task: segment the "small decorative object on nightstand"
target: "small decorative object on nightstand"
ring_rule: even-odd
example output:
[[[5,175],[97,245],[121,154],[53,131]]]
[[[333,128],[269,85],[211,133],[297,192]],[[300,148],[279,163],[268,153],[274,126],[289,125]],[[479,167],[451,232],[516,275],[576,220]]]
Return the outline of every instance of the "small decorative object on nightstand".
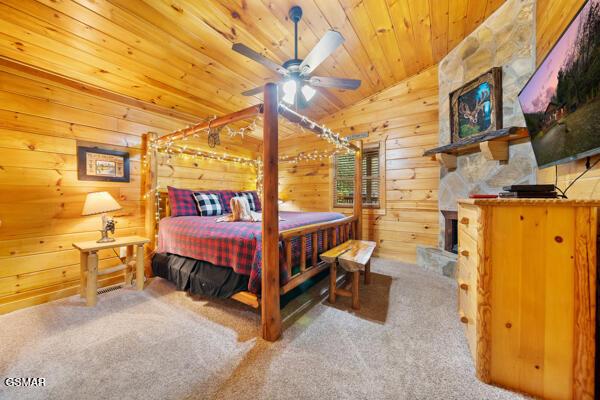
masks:
[[[134,265],[136,270],[136,286],[137,290],[143,290],[144,286],[144,250],[143,246],[151,240],[138,236],[127,237],[117,238],[110,242],[106,242],[92,241],[73,243],[73,247],[80,250],[81,283],[80,292],[81,297],[85,297],[87,301],[87,306],[95,306],[97,301],[97,280],[98,276],[106,275],[120,271],[124,271],[125,284],[132,284],[132,272]],[[124,264],[98,271],[98,251],[106,249],[114,249],[126,246],[126,260]]]
[[[96,243],[100,243],[114,242],[116,240],[107,236],[109,231],[114,234],[116,221],[111,217],[109,217],[106,213],[119,210],[122,208],[116,200],[107,192],[92,192],[87,195],[82,214],[84,216],[99,214],[102,214],[102,228],[100,231],[102,236]]]

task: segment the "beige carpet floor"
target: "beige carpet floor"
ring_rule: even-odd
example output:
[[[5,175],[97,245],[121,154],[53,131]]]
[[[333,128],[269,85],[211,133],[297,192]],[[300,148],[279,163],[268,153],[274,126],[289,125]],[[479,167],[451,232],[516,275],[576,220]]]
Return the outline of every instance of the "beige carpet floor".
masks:
[[[480,383],[474,376],[473,366],[456,312],[455,285],[446,278],[410,265],[373,260],[374,284],[362,288],[362,310],[357,313],[350,311],[348,299],[342,299],[333,307],[324,300],[326,280],[285,307],[285,329],[282,340],[269,344],[259,338],[259,315],[253,310],[231,300],[209,301],[175,291],[170,283],[157,278],[142,292],[123,289],[100,295],[97,308],[85,308],[83,300],[77,296],[0,316],[0,399],[9,399],[381,399],[514,399],[519,395]],[[4,387],[5,377],[44,377],[46,387]]]

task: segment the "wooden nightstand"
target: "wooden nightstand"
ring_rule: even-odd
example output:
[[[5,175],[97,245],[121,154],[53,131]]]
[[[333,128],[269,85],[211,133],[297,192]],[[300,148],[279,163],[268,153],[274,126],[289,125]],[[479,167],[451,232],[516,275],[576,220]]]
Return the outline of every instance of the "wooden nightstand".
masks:
[[[134,263],[136,268],[136,286],[137,290],[143,290],[144,286],[144,245],[151,240],[140,236],[130,236],[128,237],[115,238],[115,241],[106,243],[99,243],[92,241],[73,243],[73,247],[80,250],[81,281],[80,296],[86,298],[88,306],[95,306],[97,301],[97,277],[123,270],[126,284],[131,284],[132,278],[132,270]],[[119,247],[126,247],[126,263],[98,272],[98,250],[121,248]],[[136,251],[134,257],[134,246]]]

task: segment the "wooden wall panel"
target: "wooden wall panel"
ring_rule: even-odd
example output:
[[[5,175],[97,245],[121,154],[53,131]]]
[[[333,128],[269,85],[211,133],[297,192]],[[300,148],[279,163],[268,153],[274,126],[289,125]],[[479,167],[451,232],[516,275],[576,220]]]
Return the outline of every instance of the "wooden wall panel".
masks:
[[[439,165],[427,157],[420,156],[424,149],[437,146],[438,140],[438,86],[437,67],[432,67],[421,73],[322,120],[332,130],[346,134],[369,131],[369,137],[364,143],[385,141],[386,157],[386,204],[383,210],[364,210],[363,237],[378,242],[377,255],[407,262],[416,262],[416,245],[436,245],[438,234],[438,217],[437,190],[439,183]],[[332,209],[331,161],[327,160],[294,165],[286,164],[280,168],[280,196],[285,202],[281,208],[288,210],[326,211]],[[313,135],[308,135],[283,141],[280,146],[280,154],[292,154],[302,151],[323,150],[328,148],[325,142]],[[335,211],[351,212],[349,208]]]
[[[554,45],[568,24],[585,2],[585,0],[537,0],[536,19],[536,57],[538,66],[542,62],[550,50]]]
[[[536,37],[537,61],[538,65],[542,62],[561,34],[586,0],[537,0],[537,26]],[[538,183],[549,183],[554,184],[555,180],[560,188],[564,189],[580,174],[585,170],[585,160],[559,165],[557,169],[553,167],[543,169],[538,171]],[[567,194],[571,198],[600,199],[600,169],[598,166],[588,172],[571,187]],[[592,162],[598,159],[598,156],[592,158]]]
[[[141,135],[149,130],[163,134],[190,123],[168,115],[168,109],[162,114],[110,100],[50,79],[47,74],[28,73],[26,69],[10,67],[7,62],[0,64],[0,313],[74,294],[79,286],[79,253],[70,246],[75,241],[97,239],[100,220],[98,216],[80,217],[86,193],[106,189],[124,208],[114,214],[117,218],[117,235],[144,235],[144,206],[140,185],[141,151]],[[217,188],[254,189],[256,173],[253,168],[210,161],[174,158],[161,160],[159,185],[207,189]],[[128,151],[131,158],[131,183],[78,181],[77,176],[76,147],[78,143],[96,143],[109,148]],[[218,151],[254,158],[261,142],[252,138],[229,138],[224,131]],[[111,250],[99,253],[101,269],[117,265],[120,261]],[[122,280],[122,273],[103,277],[101,284],[111,284]],[[205,135],[191,141],[200,148],[207,148]]]

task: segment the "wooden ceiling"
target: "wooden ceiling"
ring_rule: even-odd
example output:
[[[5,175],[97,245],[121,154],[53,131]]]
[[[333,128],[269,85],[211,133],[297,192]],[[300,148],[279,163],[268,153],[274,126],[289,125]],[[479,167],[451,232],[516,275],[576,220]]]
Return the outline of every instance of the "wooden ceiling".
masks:
[[[275,73],[231,50],[232,43],[241,42],[279,63],[291,58],[293,51],[293,25],[286,14],[292,5],[301,5],[305,14],[299,26],[299,57],[304,57],[328,29],[336,29],[345,37],[345,43],[315,71],[316,75],[362,79],[362,84],[358,91],[327,90],[320,88],[318,97],[304,113],[315,119],[319,119],[411,76],[435,64],[502,4],[503,0],[194,0],[0,0],[0,57],[16,61],[115,93],[151,103],[165,112],[191,121],[232,112],[259,102],[261,97],[243,97],[241,92],[278,78]]]

